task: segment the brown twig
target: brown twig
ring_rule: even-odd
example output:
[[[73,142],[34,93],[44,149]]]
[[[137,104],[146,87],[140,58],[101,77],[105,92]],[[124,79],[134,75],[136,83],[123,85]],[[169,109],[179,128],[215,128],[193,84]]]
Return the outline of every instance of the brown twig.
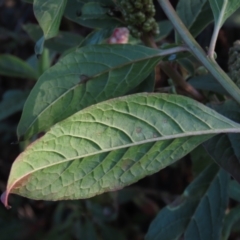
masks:
[[[160,62],[160,68],[172,79],[176,86],[181,88],[183,90],[189,94],[195,99],[199,101],[203,101],[204,97],[193,87],[185,81],[181,75],[167,62]],[[154,40],[155,39],[151,36],[146,34],[142,37],[142,41],[143,41],[145,45],[153,48],[158,49],[158,47]]]

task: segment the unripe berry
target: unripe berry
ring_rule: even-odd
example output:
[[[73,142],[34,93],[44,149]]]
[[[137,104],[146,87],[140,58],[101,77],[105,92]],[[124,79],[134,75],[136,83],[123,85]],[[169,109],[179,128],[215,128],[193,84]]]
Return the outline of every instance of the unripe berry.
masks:
[[[146,18],[145,14],[141,12],[137,12],[135,15],[136,19],[139,23],[143,23],[146,19]]]

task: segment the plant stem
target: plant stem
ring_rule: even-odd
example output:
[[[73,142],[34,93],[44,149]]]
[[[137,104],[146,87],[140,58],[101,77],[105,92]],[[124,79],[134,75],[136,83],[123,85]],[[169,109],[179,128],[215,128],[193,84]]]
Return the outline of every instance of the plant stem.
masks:
[[[240,104],[240,90],[228,76],[219,66],[215,61],[214,59],[210,59],[196,41],[190,33],[176,13],[169,1],[170,0],[158,0],[159,3],[167,16],[172,23],[175,29],[179,34],[183,40],[195,56],[207,69],[216,79],[233,98]]]
[[[160,50],[159,54],[160,56],[164,56],[174,54],[178,52],[189,51],[189,48],[185,46],[180,46],[176,47],[167,49]]]
[[[187,83],[179,73],[172,67],[170,63],[166,62],[160,62],[160,66],[161,68],[166,74],[168,76],[174,81],[175,85],[180,87],[183,90],[189,94],[195,99],[199,101],[203,101],[203,97],[194,87]],[[148,35],[146,35],[142,37],[142,41],[146,44],[145,45],[153,48],[158,49],[158,47],[155,42],[152,36]],[[174,48],[170,49],[162,50],[164,52],[160,52],[160,55],[167,55],[163,53],[168,53],[168,55],[173,53],[177,53],[175,52],[177,51],[173,52],[173,51]],[[180,47],[176,49],[180,51],[186,50],[190,50],[184,46]]]
[[[222,22],[227,5],[227,1],[225,0],[222,7],[220,14],[217,21],[215,22],[214,29],[210,44],[208,51],[208,56],[210,59],[214,59],[214,53],[217,40],[219,32],[221,28],[222,24]]]

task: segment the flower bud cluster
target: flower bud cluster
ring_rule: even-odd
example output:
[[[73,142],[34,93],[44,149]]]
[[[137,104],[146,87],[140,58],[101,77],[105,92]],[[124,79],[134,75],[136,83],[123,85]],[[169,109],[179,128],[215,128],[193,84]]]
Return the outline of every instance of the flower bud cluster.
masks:
[[[229,57],[228,66],[229,74],[230,78],[234,81],[239,88],[240,88],[240,40],[239,40],[235,42],[232,48],[230,48],[229,53]]]
[[[150,33],[154,35],[160,34],[159,33],[159,28],[154,18],[155,12],[155,8],[152,0],[121,0],[120,4],[122,9],[124,18],[127,24],[128,24],[128,28],[132,35],[137,38],[141,37],[143,33]]]

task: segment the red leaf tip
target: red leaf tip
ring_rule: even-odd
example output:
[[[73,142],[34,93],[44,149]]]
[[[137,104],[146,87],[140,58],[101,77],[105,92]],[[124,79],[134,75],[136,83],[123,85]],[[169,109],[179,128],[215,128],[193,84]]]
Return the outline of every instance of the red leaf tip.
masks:
[[[8,205],[8,193],[7,195],[6,191],[2,193],[1,197],[1,201],[7,209],[10,209],[12,207]]]

